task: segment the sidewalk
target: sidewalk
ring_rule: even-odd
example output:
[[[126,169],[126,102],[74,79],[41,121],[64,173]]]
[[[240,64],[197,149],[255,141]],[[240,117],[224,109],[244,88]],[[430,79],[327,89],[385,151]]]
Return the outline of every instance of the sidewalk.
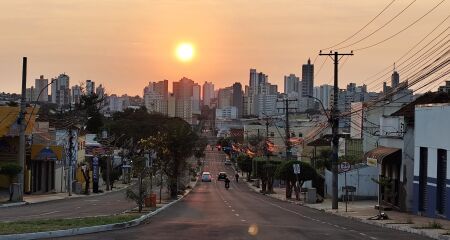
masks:
[[[378,203],[375,201],[359,201],[349,202],[347,208],[347,213],[345,210],[345,202],[339,202],[338,210],[331,209],[331,199],[324,199],[323,203],[309,204],[302,202],[303,196],[300,201],[295,200],[295,194],[293,199],[286,199],[285,194],[285,189],[281,188],[274,188],[275,194],[268,194],[266,195],[280,200],[285,201],[333,214],[353,219],[365,223],[412,233],[415,233],[435,239],[450,239],[450,221],[446,220],[430,218],[420,216],[402,212],[394,211],[383,211],[388,215],[389,219],[387,220],[369,220],[369,218],[377,215],[378,211],[373,207]],[[254,187],[251,183],[247,183],[252,190],[259,192],[259,188]]]
[[[109,193],[119,191],[130,186],[130,184],[115,183],[114,188],[110,191],[105,190],[106,186],[102,186],[99,190],[104,191],[100,193],[93,193],[91,188],[89,195],[72,193],[72,196],[69,196],[67,192],[59,193],[34,194],[25,194],[23,198],[25,200],[22,202],[13,202],[15,203],[6,202],[8,198],[2,198],[4,202],[0,202],[0,208],[16,206],[21,205],[32,204],[51,201],[66,199],[79,198],[95,196],[100,196]]]

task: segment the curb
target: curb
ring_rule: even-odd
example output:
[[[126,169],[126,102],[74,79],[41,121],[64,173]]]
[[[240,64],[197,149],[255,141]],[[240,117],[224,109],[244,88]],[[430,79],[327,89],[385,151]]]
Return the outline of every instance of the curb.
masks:
[[[0,204],[0,208],[4,208],[11,207],[20,206],[30,204],[30,203],[23,201],[21,202],[16,202],[12,203]]]
[[[117,192],[124,190],[128,188],[133,185],[129,185],[127,186],[119,189],[113,190],[107,192],[105,191],[101,193],[92,193],[88,195],[78,194],[77,195],[79,196],[65,196],[64,198],[56,199],[52,199],[39,202],[26,202],[28,201],[16,202],[12,203],[0,204],[0,208],[14,207],[19,206],[31,204],[37,204],[50,202],[63,200],[72,199],[83,198],[87,198],[91,197],[100,196],[112,193]]]
[[[28,233],[16,234],[4,235],[0,235],[0,240],[24,240],[33,239],[52,238],[63,237],[93,233],[117,230],[133,227],[139,225],[143,222],[169,207],[173,205],[181,200],[190,193],[197,183],[196,181],[193,188],[186,193],[178,199],[171,202],[159,208],[154,211],[144,215],[136,219],[127,222],[117,223],[87,227],[59,230],[43,232]]]
[[[419,229],[408,227],[403,226],[395,224],[389,224],[378,222],[374,220],[369,220],[347,215],[342,215],[337,212],[328,211],[313,207],[314,206],[307,205],[290,200],[285,200],[272,196],[268,194],[263,194],[277,200],[278,200],[287,202],[306,207],[314,210],[319,211],[337,216],[344,217],[350,219],[367,224],[372,225],[378,226],[383,228],[387,228],[400,231],[411,233],[427,237],[434,239],[443,240],[450,240],[450,236],[439,234],[435,234]],[[248,187],[255,192],[261,194],[260,192],[250,186]],[[251,184],[247,182],[248,186]]]

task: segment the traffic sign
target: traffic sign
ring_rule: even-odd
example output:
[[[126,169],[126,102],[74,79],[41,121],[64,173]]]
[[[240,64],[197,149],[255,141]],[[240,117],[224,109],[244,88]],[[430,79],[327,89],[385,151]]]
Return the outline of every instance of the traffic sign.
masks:
[[[298,164],[293,164],[294,175],[295,174],[300,174],[300,165]]]
[[[350,170],[351,168],[351,167],[350,163],[346,162],[342,162],[340,165],[340,167],[341,171],[346,172]]]

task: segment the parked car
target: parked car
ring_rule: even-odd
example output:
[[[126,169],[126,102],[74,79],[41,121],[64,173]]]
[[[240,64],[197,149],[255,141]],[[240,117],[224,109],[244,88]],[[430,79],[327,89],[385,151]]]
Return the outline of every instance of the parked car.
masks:
[[[225,160],[224,164],[227,165],[232,165],[232,162],[231,161],[227,159],[228,160]]]
[[[225,180],[227,176],[227,174],[225,172],[220,172],[218,175],[217,181],[218,179],[218,181]]]
[[[211,182],[211,174],[208,172],[203,172],[202,174],[201,181],[204,182]]]

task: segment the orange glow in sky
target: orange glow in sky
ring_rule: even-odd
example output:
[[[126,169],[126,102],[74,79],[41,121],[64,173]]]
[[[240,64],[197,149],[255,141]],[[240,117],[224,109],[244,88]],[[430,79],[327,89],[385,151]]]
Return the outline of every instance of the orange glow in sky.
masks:
[[[20,92],[21,66],[21,57],[28,57],[28,86],[34,85],[34,80],[43,74],[47,79],[65,72],[70,76],[71,86],[89,79],[105,86],[108,93],[142,95],[143,88],[150,81],[170,80],[170,86],[184,76],[202,84],[206,81],[213,82],[217,88],[229,86],[237,81],[247,86],[250,67],[268,74],[270,82],[279,86],[279,90],[283,92],[283,76],[293,73],[301,77],[301,67],[309,59],[315,61],[317,71],[325,58],[317,56],[319,50],[341,41],[359,29],[392,0],[263,0],[253,1],[231,0],[152,0],[98,0],[94,1],[80,0],[0,1],[0,91],[11,92]],[[447,15],[450,8],[450,1],[446,1],[440,7],[409,30],[378,47],[355,53],[340,71],[341,89],[349,82],[361,84],[364,79],[389,65],[409,49]],[[396,32],[422,15],[440,0],[428,0],[415,2],[408,10],[386,28],[374,35],[361,45],[371,44]],[[398,0],[367,30],[374,30],[405,7],[410,1]],[[331,83],[333,68],[331,61],[327,61],[321,71],[315,78],[315,85]],[[189,49],[177,57],[173,55],[177,46],[183,42],[193,44],[192,57]]]

